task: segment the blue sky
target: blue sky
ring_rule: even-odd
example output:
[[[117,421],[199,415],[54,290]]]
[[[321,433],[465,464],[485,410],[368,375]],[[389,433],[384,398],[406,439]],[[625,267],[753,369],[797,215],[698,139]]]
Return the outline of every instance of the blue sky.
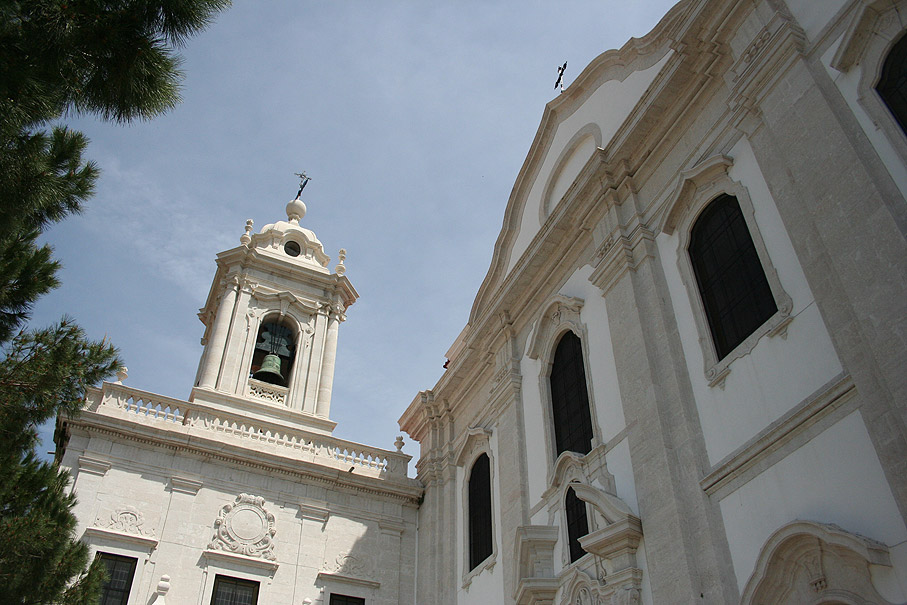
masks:
[[[120,126],[80,118],[69,122],[91,138],[88,154],[103,170],[98,190],[84,213],[51,229],[45,237],[63,263],[62,286],[37,304],[32,325],[47,325],[67,312],[95,338],[106,336],[119,347],[129,371],[127,385],[179,398],[188,397],[200,357],[203,327],[197,317],[213,278],[217,252],[237,246],[247,217],[255,220],[255,229],[285,217],[284,207],[299,187],[294,173],[304,170],[313,178],[303,197],[309,209],[301,224],[315,231],[334,263],[339,248],[347,248],[347,275],[361,295],[341,327],[331,413],[338,437],[392,449],[399,416],[420,390],[432,388],[442,373],[445,352],[467,321],[472,301],[487,270],[510,191],[537,129],[544,107],[555,95],[556,67],[568,60],[567,85],[598,54],[648,32],[673,4],[672,0],[479,2],[234,0],[234,6],[183,48],[185,78],[181,105],[151,122]],[[418,456],[418,447],[410,442],[403,450]]]

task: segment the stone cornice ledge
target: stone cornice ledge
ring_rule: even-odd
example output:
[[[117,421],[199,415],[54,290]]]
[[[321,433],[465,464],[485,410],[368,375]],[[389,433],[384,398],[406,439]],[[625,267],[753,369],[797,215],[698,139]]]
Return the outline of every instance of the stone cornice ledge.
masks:
[[[556,578],[525,578],[520,581],[518,587],[516,595],[516,601],[517,605],[539,605],[552,603],[559,587],[559,580]]]
[[[340,574],[321,571],[317,575],[317,579],[321,581],[328,580],[361,586],[376,589],[380,588],[380,582],[351,577]]]
[[[718,463],[700,482],[701,488],[710,496],[718,493],[720,499],[726,491],[732,491],[740,478],[759,463],[801,433],[846,403],[856,389],[849,374],[841,373],[827,383],[783,416],[779,418],[741,447]]]
[[[226,552],[207,549],[202,554],[205,558],[213,561],[226,562],[267,570],[273,573],[279,566],[278,562],[261,558],[257,558]]]
[[[154,538],[121,532],[104,528],[94,527],[88,527],[85,531],[85,535],[93,536],[125,542],[129,542],[143,546],[151,550],[155,548],[158,543],[158,539]]]

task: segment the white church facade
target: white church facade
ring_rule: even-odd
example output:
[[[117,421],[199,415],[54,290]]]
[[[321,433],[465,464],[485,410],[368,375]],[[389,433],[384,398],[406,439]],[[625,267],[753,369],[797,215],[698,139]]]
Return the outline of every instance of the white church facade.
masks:
[[[601,54],[548,107],[510,196],[489,270],[439,383],[416,396],[399,423],[420,446],[415,479],[407,475],[408,455],[335,439],[329,413],[338,327],[357,296],[341,261],[333,270],[315,234],[299,225],[305,207],[297,200],[287,206],[288,219],[243,235],[240,246],[219,254],[213,286],[202,313],[205,349],[189,400],[170,399],[113,382],[91,391],[81,417],[60,420],[58,454],[73,476],[80,535],[124,582],[107,588],[110,603],[412,605],[838,604],[907,603],[907,35],[907,0],[681,0],[648,35]]]
[[[422,445],[416,469],[426,492],[419,514],[418,605],[499,603],[575,605],[649,603],[902,603],[907,601],[907,132],[907,3],[894,0],[689,0],[678,3],[649,34],[599,56],[548,106],[510,196],[490,267],[464,329],[448,353],[448,369],[433,389],[420,393],[401,418],[401,427]]]

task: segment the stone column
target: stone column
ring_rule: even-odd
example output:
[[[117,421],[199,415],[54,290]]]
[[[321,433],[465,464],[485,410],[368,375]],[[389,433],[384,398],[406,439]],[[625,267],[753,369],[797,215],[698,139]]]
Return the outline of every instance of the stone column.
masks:
[[[216,384],[224,354],[227,337],[236,301],[236,296],[238,284],[230,282],[227,286],[220,302],[214,321],[211,338],[208,339],[206,352],[203,363],[205,364],[199,386],[203,388],[213,389]]]
[[[328,314],[328,322],[321,364],[316,408],[315,412],[317,416],[329,417],[329,413],[336,353],[339,328],[339,324],[344,318],[340,305],[332,306]]]

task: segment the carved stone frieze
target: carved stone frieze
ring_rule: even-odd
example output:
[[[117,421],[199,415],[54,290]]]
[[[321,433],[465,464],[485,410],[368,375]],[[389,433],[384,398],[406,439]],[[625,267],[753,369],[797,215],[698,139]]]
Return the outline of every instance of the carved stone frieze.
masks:
[[[208,546],[212,550],[221,550],[251,557],[256,557],[272,560],[276,559],[274,554],[275,516],[264,509],[264,498],[243,493],[236,497],[234,502],[223,506],[214,522],[215,534]]]
[[[330,565],[326,562],[325,567],[332,573],[363,579],[371,579],[372,575],[371,567],[366,560],[348,553],[340,553]]]
[[[99,519],[96,523],[97,526],[120,532],[139,536],[150,537],[154,536],[154,530],[148,530],[143,527],[145,521],[143,513],[134,506],[126,506],[114,510],[106,521],[102,521]]]

